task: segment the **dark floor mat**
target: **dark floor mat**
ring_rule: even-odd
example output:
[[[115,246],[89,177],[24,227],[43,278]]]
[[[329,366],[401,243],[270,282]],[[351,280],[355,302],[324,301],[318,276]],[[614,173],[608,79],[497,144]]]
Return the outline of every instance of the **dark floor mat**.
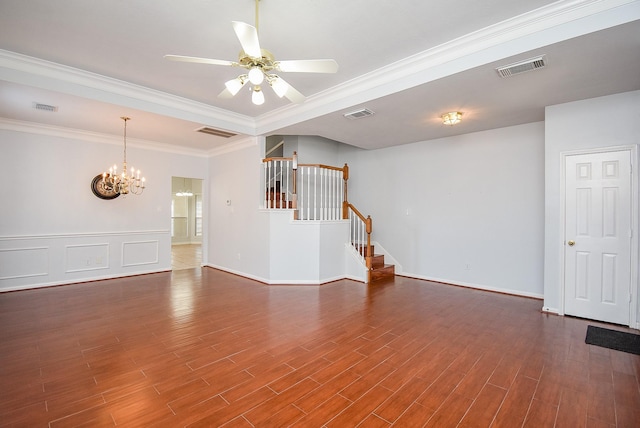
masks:
[[[620,351],[640,355],[640,335],[588,325],[585,343]]]

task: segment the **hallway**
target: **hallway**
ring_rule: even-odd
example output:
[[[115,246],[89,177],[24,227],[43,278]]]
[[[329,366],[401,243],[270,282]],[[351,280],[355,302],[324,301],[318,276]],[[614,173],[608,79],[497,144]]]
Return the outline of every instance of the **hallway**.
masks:
[[[202,266],[202,244],[174,244],[171,248],[171,264],[172,270],[176,270],[189,269],[198,267],[198,268]]]

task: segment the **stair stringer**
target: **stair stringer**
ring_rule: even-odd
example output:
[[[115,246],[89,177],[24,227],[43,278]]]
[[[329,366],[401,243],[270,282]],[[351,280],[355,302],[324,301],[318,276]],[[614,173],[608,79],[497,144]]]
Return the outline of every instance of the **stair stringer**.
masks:
[[[375,249],[375,253],[378,255],[382,254],[385,258],[385,264],[391,264],[395,265],[395,271],[396,275],[403,273],[402,265],[377,241],[372,241],[371,244]]]
[[[345,250],[345,274],[346,278],[357,281],[367,283],[368,279],[368,270],[365,262],[360,254],[348,241],[344,246]]]

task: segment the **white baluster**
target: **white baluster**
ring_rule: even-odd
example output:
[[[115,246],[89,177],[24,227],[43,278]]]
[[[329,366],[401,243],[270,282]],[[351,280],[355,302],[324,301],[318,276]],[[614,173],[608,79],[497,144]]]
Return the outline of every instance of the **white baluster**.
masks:
[[[317,181],[318,183],[317,176],[317,169],[314,168],[313,173],[313,180],[314,184],[313,189],[313,220],[316,220],[317,216],[316,212],[317,202]]]
[[[305,220],[305,203],[306,193],[304,189],[304,185],[305,181],[304,176],[304,167],[299,167],[300,175],[300,182],[298,188],[300,189],[299,192],[299,197],[298,201],[300,212],[300,218],[301,220]]]
[[[287,160],[286,165],[286,183],[285,192],[286,198],[285,196],[286,202],[286,208],[289,208],[289,193],[290,195],[289,189],[290,177],[291,171],[292,171],[290,162],[292,161]]]
[[[269,182],[269,176],[270,162],[265,162],[264,165],[264,172],[265,176],[264,178],[265,188],[264,195],[265,201],[264,206],[265,208],[269,208],[268,202],[269,196],[268,198]]]

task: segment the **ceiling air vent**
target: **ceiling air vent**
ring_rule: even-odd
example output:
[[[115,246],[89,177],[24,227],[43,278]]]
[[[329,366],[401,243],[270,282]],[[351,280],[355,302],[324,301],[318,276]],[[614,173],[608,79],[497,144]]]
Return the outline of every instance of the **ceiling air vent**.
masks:
[[[33,104],[33,108],[44,111],[53,112],[57,112],[58,110],[58,108],[59,107],[50,105],[39,103],[34,102]]]
[[[374,112],[368,109],[364,108],[359,110],[354,111],[344,114],[344,118],[345,117],[349,119],[357,119],[366,117],[370,116],[374,114]]]
[[[225,138],[229,138],[237,135],[237,134],[226,131],[221,130],[204,126],[195,131],[211,135]]]
[[[538,57],[532,58],[522,61],[498,68],[496,69],[498,73],[501,77],[509,77],[518,74],[539,69],[546,67],[545,59],[544,55]]]

